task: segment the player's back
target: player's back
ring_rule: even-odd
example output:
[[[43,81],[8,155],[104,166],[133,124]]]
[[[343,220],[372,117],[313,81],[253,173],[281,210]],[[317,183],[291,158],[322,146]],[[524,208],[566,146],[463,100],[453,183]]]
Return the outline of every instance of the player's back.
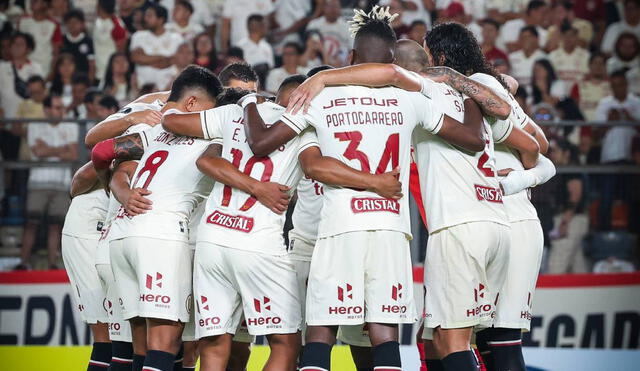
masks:
[[[217,181],[207,201],[205,215],[198,229],[198,241],[211,242],[223,246],[272,254],[281,254],[285,252],[284,240],[282,234],[285,219],[285,215],[277,215],[259,202],[251,195]],[[230,105],[203,112],[202,121],[214,126],[210,131],[219,132],[220,139],[213,139],[223,145],[222,157],[229,161],[242,172],[261,182],[276,182],[294,189],[302,175],[298,160],[298,154],[310,146],[317,145],[313,133],[306,133],[281,146],[269,155],[263,157],[255,156],[247,143],[243,123],[243,111],[238,105]],[[279,120],[285,108],[268,102],[258,105],[258,110],[266,123],[271,124]]]
[[[461,149],[420,128],[415,131],[413,140],[422,188],[422,196],[425,203],[426,212],[430,233],[455,225],[475,221],[490,221],[506,224],[506,218],[496,172],[493,144],[490,129],[484,120],[482,124],[485,147],[483,151],[475,153]],[[444,113],[460,122],[464,122],[464,96],[444,84],[433,84],[432,97]]]
[[[164,239],[188,240],[188,219],[200,201],[204,199],[212,188],[212,181],[201,173],[197,168],[196,161],[211,141],[189,137],[181,136],[165,131],[160,124],[148,130],[140,133],[141,138],[145,145],[145,153],[139,161],[132,179],[131,188],[144,188],[151,192],[146,198],[153,202],[152,209],[143,214],[131,217],[121,209],[118,214],[116,219],[121,235],[111,237],[116,238],[142,236]]]
[[[421,94],[390,87],[372,88],[357,86],[327,87],[312,101],[308,113],[304,115],[283,115],[283,122],[298,132],[310,125],[315,127],[323,155],[332,157],[358,170],[374,173],[384,173],[400,166],[400,180],[403,185],[403,193],[408,194],[408,184],[411,136],[416,125],[424,125],[437,133],[442,124],[442,116],[434,111],[431,100]],[[407,196],[398,201],[382,198],[375,193],[324,185],[324,200],[318,237],[326,237],[346,232],[368,230],[391,230],[400,231],[410,235],[410,227]]]

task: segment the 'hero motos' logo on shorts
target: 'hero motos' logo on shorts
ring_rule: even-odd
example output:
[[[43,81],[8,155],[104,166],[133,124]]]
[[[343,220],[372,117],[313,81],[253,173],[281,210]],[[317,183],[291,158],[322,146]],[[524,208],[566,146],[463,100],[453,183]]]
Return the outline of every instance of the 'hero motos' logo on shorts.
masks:
[[[202,319],[201,317],[198,322],[198,325],[207,329],[216,329],[221,327],[220,325],[221,319],[217,316],[206,317],[204,314]],[[209,312],[210,308],[209,301],[206,296],[201,295],[199,300],[196,301],[196,309],[201,315],[203,311]]]
[[[367,198],[359,198],[355,197],[351,199],[351,206],[352,212],[356,214],[360,213],[373,212],[391,212],[399,215],[400,209],[400,205],[398,201],[390,199],[382,198],[375,198],[371,197]]]
[[[265,317],[247,318],[246,321],[248,325],[255,326],[261,326],[266,325],[267,328],[281,328],[282,326],[280,325],[282,321],[280,317],[276,316],[267,316]],[[262,299],[258,298],[254,298],[254,308],[257,313],[265,313],[271,311],[271,299],[265,296],[264,295]]]
[[[351,315],[347,318],[361,318],[363,313],[363,308],[360,306],[334,306],[328,308],[329,314],[344,314]],[[340,302],[344,302],[348,301],[353,300],[353,288],[351,284],[345,283],[346,284],[337,286],[337,298]]]
[[[381,310],[384,313],[405,313],[407,309],[405,305],[382,305]],[[392,301],[398,301],[402,298],[403,294],[403,287],[401,283],[396,284],[398,285],[392,285],[391,296]]]
[[[238,215],[234,216],[215,211],[207,217],[207,223],[208,223],[235,230],[240,231],[245,233],[249,233],[253,229],[254,223],[254,219]]]
[[[479,201],[485,201],[497,203],[502,203],[502,193],[500,189],[489,187],[478,185],[474,185],[476,193],[476,196]]]

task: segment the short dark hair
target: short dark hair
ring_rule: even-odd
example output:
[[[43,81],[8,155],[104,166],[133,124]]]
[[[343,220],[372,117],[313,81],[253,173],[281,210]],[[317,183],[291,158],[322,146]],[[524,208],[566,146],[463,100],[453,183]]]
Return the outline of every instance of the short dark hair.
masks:
[[[565,1],[560,1],[555,4],[556,6],[560,6],[564,8],[569,11],[573,9],[573,2],[571,1],[563,0]]]
[[[414,20],[410,25],[410,29],[412,29],[416,26],[417,26],[421,25],[426,27],[427,26],[425,22],[421,20]]]
[[[91,85],[90,80],[87,74],[83,73],[77,73],[72,76],[72,77],[71,81],[72,85],[82,84],[88,87]]]
[[[529,2],[527,6],[526,14],[528,14],[533,11],[539,8],[546,6],[546,2],[541,0],[533,0]]]
[[[105,108],[117,111],[120,109],[118,101],[112,96],[110,95],[104,95],[98,102],[99,105],[105,107]]]
[[[251,14],[247,19],[247,26],[248,26],[253,22],[263,22],[265,17],[259,14]]]
[[[328,65],[321,65],[316,67],[315,67],[308,71],[307,73],[307,77],[311,77],[320,72],[325,70],[334,69],[335,67]]]
[[[43,106],[47,108],[51,108],[52,104],[52,100],[55,98],[60,98],[61,100],[61,96],[59,94],[53,93],[49,93],[45,98],[43,102]]]
[[[291,41],[284,44],[283,49],[288,47],[293,48],[295,49],[297,54],[300,55],[303,53],[303,49],[301,45],[299,43],[292,41]]]
[[[191,89],[198,89],[204,91],[213,101],[222,91],[222,86],[219,79],[209,70],[203,67],[193,65],[189,65],[178,75],[172,85],[168,101],[175,102],[179,100]]]
[[[307,78],[307,76],[299,74],[289,76],[283,80],[278,89],[278,91],[279,91],[293,84],[299,85],[303,83]]]
[[[257,82],[259,79],[257,74],[255,70],[249,65],[245,63],[233,63],[228,65],[220,72],[218,76],[223,86],[228,86],[232,79],[239,80],[245,82]]]
[[[525,32],[529,32],[536,37],[539,37],[539,34],[535,26],[529,25],[530,26],[525,26],[521,28],[520,33],[521,34]]]
[[[601,52],[594,52],[590,55],[588,63],[590,64],[597,58],[602,58],[606,63],[607,57],[608,59],[607,55]]]
[[[149,9],[153,10],[157,18],[162,18],[166,24],[168,18],[168,13],[167,9],[163,6],[157,3],[150,3],[150,4],[147,9]]]
[[[22,38],[24,39],[28,49],[32,51],[35,49],[35,41],[32,35],[28,34],[29,33],[20,32],[18,31],[13,34],[11,38],[11,42],[13,43],[17,38]]]
[[[500,30],[501,24],[497,21],[491,18],[487,18],[481,21],[482,26],[483,25],[488,24],[493,26],[497,29],[495,30]]]
[[[188,1],[184,0],[180,0],[176,2],[175,6],[179,6],[178,5],[185,7],[192,15],[194,11],[193,5]]]
[[[39,75],[34,75],[30,77],[29,77],[27,81],[27,85],[28,85],[35,83],[39,83],[43,85],[46,85],[46,83],[44,79]]]
[[[105,12],[111,15],[115,13],[116,5],[116,1],[114,0],[98,0],[98,7],[104,11]]]
[[[573,27],[573,26],[568,20],[564,20],[561,25],[560,30],[562,34],[569,32],[577,32],[577,29]]]
[[[75,19],[80,21],[84,23],[85,21],[85,17],[84,13],[81,9],[77,8],[74,8],[69,11],[65,14],[63,18],[63,22],[65,23],[72,19]]]
[[[236,88],[224,88],[222,92],[217,96],[216,101],[216,106],[218,107],[231,104],[235,104],[244,96],[252,92],[247,90]]]
[[[627,68],[621,68],[611,73],[609,76],[610,79],[615,78],[622,78],[626,79],[626,74],[629,69]]]
[[[85,103],[92,103],[94,102],[96,97],[102,95],[102,91],[101,91],[97,88],[89,88],[85,95],[83,101]]]
[[[243,49],[240,48],[235,46],[229,47],[227,55],[230,57],[236,57],[234,58],[244,59],[244,54]]]

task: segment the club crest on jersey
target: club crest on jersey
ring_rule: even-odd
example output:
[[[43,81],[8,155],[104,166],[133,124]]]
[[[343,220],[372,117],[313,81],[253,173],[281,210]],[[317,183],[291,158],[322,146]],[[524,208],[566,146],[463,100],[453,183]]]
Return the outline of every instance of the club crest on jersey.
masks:
[[[246,217],[238,215],[234,216],[223,213],[216,210],[211,214],[207,218],[207,223],[217,225],[226,228],[236,230],[241,232],[248,233],[253,229],[254,223],[254,218]]]
[[[398,201],[390,199],[383,198],[365,197],[362,198],[358,197],[353,197],[351,200],[351,209],[354,214],[372,212],[391,212],[396,214],[400,214],[400,205]]]
[[[497,203],[502,203],[502,193],[500,189],[496,188],[488,187],[475,184],[474,186],[476,192],[476,196],[479,201],[485,201]]]

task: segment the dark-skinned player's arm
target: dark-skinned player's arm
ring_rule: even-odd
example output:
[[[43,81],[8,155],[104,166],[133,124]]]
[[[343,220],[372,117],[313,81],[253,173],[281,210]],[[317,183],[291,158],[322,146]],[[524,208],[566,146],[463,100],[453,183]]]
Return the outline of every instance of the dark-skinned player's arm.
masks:
[[[175,110],[170,110],[162,116],[162,125],[165,130],[172,133],[183,136],[187,136],[199,138],[206,138],[201,122],[201,115],[199,112],[195,113],[185,113]]]
[[[526,170],[536,166],[540,152],[540,148],[538,142],[529,134],[524,130],[514,126],[514,127],[509,135],[503,143],[511,148],[517,150],[520,155],[520,160]]]
[[[92,147],[102,141],[122,135],[129,127],[140,123],[144,123],[153,126],[161,122],[162,114],[156,110],[143,110],[139,111],[133,112],[121,117],[113,119],[108,118],[93,126],[87,133],[85,140],[85,145],[88,147]]]
[[[531,119],[529,118],[528,122],[523,129],[526,132],[534,138],[538,143],[540,151],[539,150],[540,154],[547,154],[549,147],[549,143],[547,138],[540,126]]]
[[[359,171],[350,167],[334,158],[322,155],[319,147],[315,146],[311,146],[300,153],[298,157],[301,167],[306,175],[313,179],[328,185],[370,190],[385,198],[396,199],[402,198],[402,184],[398,181],[399,167],[393,170],[385,173],[376,175],[365,172]]]
[[[97,173],[91,161],[89,161],[77,170],[73,177],[71,181],[70,194],[72,198],[77,196],[88,192],[95,188],[96,184],[99,182]]]
[[[151,194],[151,192],[142,188],[131,188],[131,184],[133,176],[137,167],[137,161],[125,161],[120,163],[114,168],[111,179],[109,183],[109,187],[112,193],[125,209],[128,215],[133,216],[143,214],[152,209],[152,202],[144,196]]]
[[[278,148],[298,135],[295,131],[281,121],[279,121],[268,127],[260,115],[257,108],[255,96],[247,95],[238,103],[244,108],[244,125],[247,142],[255,156],[267,156]]]
[[[464,99],[464,105],[465,111],[463,124],[445,114],[443,116],[443,124],[437,135],[448,142],[457,146],[473,152],[479,152],[484,150],[485,144],[482,125],[483,119],[482,113],[476,103],[471,99]]]
[[[425,88],[421,76],[396,65],[388,64],[367,63],[358,65],[323,71],[308,79],[295,90],[291,96],[288,111],[295,113],[302,108],[306,111],[311,101],[325,86],[345,84],[350,85],[381,86],[391,85],[409,91],[421,92],[428,96],[429,92]],[[434,67],[423,70],[423,75],[436,82],[442,82],[468,96],[479,104],[484,114],[506,119],[510,113],[511,108],[507,102],[488,87],[465,76],[447,67]]]
[[[227,160],[221,157],[222,149],[222,145],[217,142],[208,146],[206,150],[199,157],[196,162],[198,169],[203,173],[216,181],[240,190],[257,198],[261,203],[272,211],[277,214],[282,214],[287,211],[290,196],[288,187],[274,182],[261,182],[241,172],[231,163]]]

